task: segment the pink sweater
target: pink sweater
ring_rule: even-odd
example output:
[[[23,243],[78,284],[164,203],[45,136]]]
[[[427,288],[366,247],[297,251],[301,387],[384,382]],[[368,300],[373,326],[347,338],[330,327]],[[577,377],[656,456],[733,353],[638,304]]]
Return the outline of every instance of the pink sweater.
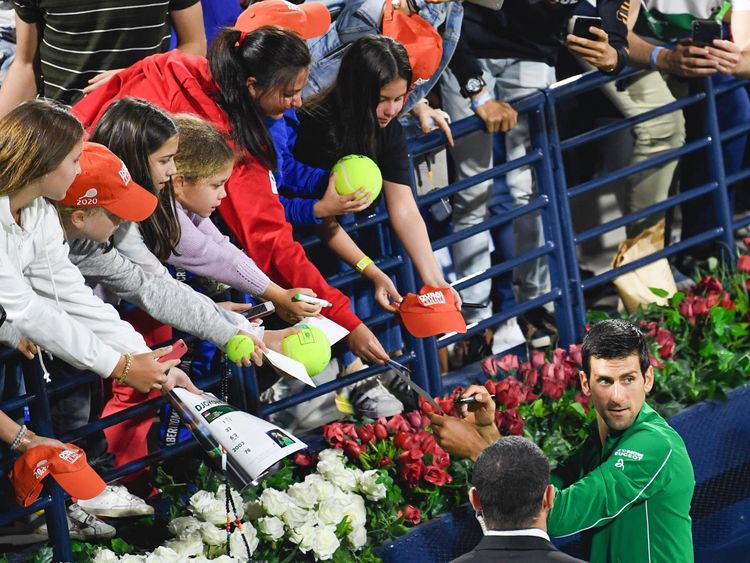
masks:
[[[268,276],[258,268],[255,262],[220,232],[210,219],[202,217],[183,208],[179,203],[175,201],[181,232],[181,237],[176,249],[179,256],[172,254],[167,261],[171,265],[182,268],[195,274],[221,282],[241,291],[257,296],[263,293],[270,283]]]

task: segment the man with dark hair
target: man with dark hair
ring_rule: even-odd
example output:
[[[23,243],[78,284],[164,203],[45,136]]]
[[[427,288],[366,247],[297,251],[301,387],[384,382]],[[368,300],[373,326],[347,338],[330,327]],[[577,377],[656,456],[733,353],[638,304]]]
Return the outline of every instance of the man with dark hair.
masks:
[[[552,483],[555,487],[554,506],[550,512],[548,526],[551,536],[563,537],[581,533],[587,559],[596,562],[624,560],[631,562],[664,561],[693,562],[690,508],[695,482],[692,466],[682,438],[644,401],[654,382],[653,368],[649,364],[648,348],[642,334],[634,325],[622,320],[606,320],[594,325],[584,339],[582,355],[583,369],[579,375],[583,393],[589,397],[597,416],[585,442],[552,473]],[[500,436],[493,422],[495,405],[483,386],[470,386],[463,396],[476,395],[478,401],[472,405],[473,421],[431,415],[433,429],[442,447],[453,454],[476,458],[483,448]]]
[[[550,464],[541,449],[528,439],[516,436],[511,436],[495,442],[483,450],[477,459],[473,469],[473,486],[469,492],[469,499],[483,525],[485,536],[475,549],[452,562],[459,563],[501,561],[511,559],[520,563],[549,561],[574,563],[581,561],[558,551],[549,540],[546,522],[554,501],[555,489],[550,483]]]

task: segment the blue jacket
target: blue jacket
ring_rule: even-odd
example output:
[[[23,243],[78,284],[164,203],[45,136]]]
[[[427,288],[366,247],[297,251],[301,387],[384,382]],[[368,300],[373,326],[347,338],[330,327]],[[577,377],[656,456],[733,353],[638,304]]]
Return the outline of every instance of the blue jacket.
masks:
[[[282,191],[302,196],[316,196],[322,193],[325,189],[329,175],[329,171],[309,166],[298,161],[292,156],[297,137],[297,131],[299,124],[295,109],[291,108],[285,112],[278,121],[267,116],[264,120],[272,138],[277,155],[277,169],[273,172],[277,187]],[[318,224],[322,221],[314,216],[314,204],[319,200],[308,197],[289,197],[280,196],[287,221],[294,225],[303,225]]]
[[[383,0],[317,0],[326,5],[331,15],[333,23],[325,35],[307,41],[313,62],[311,66],[308,81],[303,91],[303,97],[306,98],[318,93],[332,84],[335,80],[346,45],[362,36],[381,33],[380,26],[384,5]],[[420,16],[439,31],[443,41],[443,54],[437,70],[430,79],[419,83],[410,94],[404,106],[404,112],[408,111],[434,87],[453,56],[459,38],[463,16],[463,6],[458,2],[450,2],[438,4],[427,3],[423,0],[416,0]],[[442,30],[437,28],[443,24]]]

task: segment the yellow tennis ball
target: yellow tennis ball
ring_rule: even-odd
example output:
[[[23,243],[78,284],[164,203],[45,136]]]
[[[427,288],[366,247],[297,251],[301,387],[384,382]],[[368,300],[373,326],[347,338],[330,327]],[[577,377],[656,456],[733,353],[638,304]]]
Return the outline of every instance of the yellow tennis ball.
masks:
[[[355,192],[362,187],[366,187],[366,195],[370,195],[370,201],[374,201],[379,194],[382,188],[382,175],[376,163],[367,156],[359,155],[349,155],[343,157],[333,166],[332,171],[336,175],[335,180],[335,189],[339,195],[347,195]]]
[[[249,336],[239,334],[230,338],[226,346],[225,351],[226,355],[231,361],[236,362],[240,361],[245,357],[250,357],[254,351],[255,347],[253,340]]]
[[[302,363],[311,377],[318,374],[329,364],[331,357],[331,345],[325,333],[317,327],[303,323],[294,325],[302,331],[285,337],[282,341],[282,350],[283,354]]]

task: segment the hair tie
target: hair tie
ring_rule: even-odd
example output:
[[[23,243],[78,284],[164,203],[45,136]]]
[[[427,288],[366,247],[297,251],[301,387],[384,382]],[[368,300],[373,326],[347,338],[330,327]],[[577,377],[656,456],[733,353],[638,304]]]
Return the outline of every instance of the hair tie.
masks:
[[[248,33],[249,32],[244,31],[240,31],[240,34],[238,39],[234,44],[235,47],[240,47],[241,45],[244,41]]]

